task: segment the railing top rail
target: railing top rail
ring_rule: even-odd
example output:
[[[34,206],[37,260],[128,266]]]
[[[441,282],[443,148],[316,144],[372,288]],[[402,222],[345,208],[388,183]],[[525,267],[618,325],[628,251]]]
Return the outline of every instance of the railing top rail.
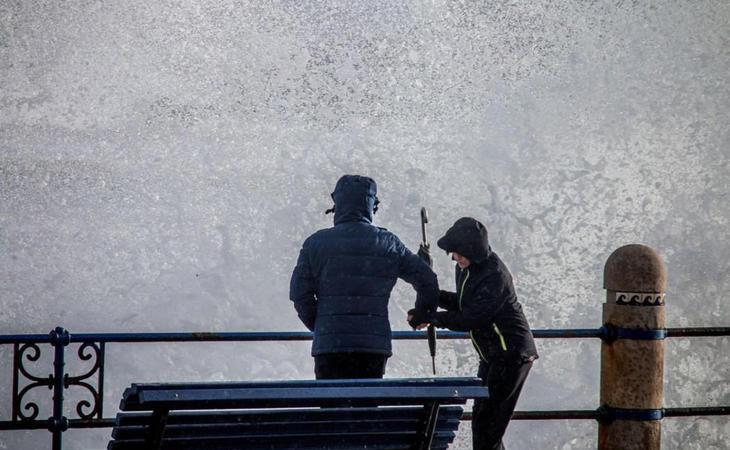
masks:
[[[588,419],[599,420],[607,413],[600,409],[595,410],[546,410],[524,411],[514,411],[512,420],[571,420]],[[708,406],[706,407],[686,407],[682,408],[676,407],[664,408],[660,410],[662,417],[678,417],[709,416],[730,415],[730,406]],[[69,427],[74,429],[95,428],[110,428],[114,426],[116,419],[112,417],[100,419],[69,419]],[[46,420],[34,420],[32,421],[0,421],[0,431],[9,430],[47,429],[47,424]],[[472,412],[467,410],[462,417],[462,421],[472,420]]]
[[[312,339],[312,332],[275,332],[167,332],[145,333],[71,333],[70,338],[70,343],[97,342],[136,343],[149,342],[208,342],[215,341],[219,342],[276,341],[308,341]],[[603,327],[595,329],[536,329],[532,331],[535,338],[602,338],[606,336],[606,331]],[[703,337],[730,336],[730,327],[686,327],[684,328],[669,328],[665,329],[667,337]],[[48,334],[18,334],[14,335],[0,335],[0,344],[51,343],[53,338]],[[417,340],[426,339],[425,331],[394,331],[392,335],[394,340]],[[436,336],[440,339],[468,339],[468,333],[448,331],[438,331]]]
[[[707,337],[726,336],[730,335],[730,327],[684,327],[682,328],[667,328],[667,337]]]

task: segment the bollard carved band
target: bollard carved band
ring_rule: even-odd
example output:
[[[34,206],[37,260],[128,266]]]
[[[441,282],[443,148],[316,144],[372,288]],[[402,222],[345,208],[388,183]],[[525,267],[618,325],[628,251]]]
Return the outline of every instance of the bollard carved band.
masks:
[[[663,306],[665,299],[665,293],[644,293],[622,292],[616,292],[615,294],[616,304],[623,305],[655,306]]]

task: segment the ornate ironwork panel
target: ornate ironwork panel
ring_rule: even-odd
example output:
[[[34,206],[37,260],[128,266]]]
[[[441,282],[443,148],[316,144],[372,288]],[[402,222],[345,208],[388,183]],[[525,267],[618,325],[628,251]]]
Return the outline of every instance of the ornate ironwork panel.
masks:
[[[34,401],[26,400],[26,395],[37,388],[52,389],[55,381],[53,373],[42,377],[27,366],[28,362],[33,363],[39,361],[42,355],[42,347],[36,343],[26,343],[14,345],[13,384],[12,405],[12,421],[27,422],[37,420],[40,413],[40,405]],[[76,375],[64,373],[63,380],[64,390],[74,387],[78,387],[84,390],[90,398],[81,400],[74,407],[79,419],[103,419],[103,394],[105,343],[84,342],[79,347],[76,353],[80,361],[93,361],[92,366],[82,374]],[[52,400],[49,391],[49,403]]]
[[[67,389],[73,386],[78,386],[85,389],[91,396],[91,401],[86,400],[82,400],[78,402],[75,408],[77,415],[82,419],[101,419],[103,414],[103,388],[105,347],[104,343],[84,342],[79,347],[77,353],[80,360],[85,361],[93,360],[93,366],[86,372],[77,376],[64,375],[64,387]],[[96,388],[87,381],[96,375]]]
[[[41,350],[37,343],[16,344],[15,343],[14,348],[13,383],[12,414],[12,421],[32,421],[36,419],[40,411],[39,405],[31,401],[24,402],[24,398],[27,393],[32,390],[39,387],[45,387],[50,390],[53,385],[53,376],[49,375],[45,377],[33,374],[24,365],[25,361],[35,362],[39,360],[41,356]],[[21,387],[21,379],[29,382]],[[28,414],[24,411],[30,411]]]

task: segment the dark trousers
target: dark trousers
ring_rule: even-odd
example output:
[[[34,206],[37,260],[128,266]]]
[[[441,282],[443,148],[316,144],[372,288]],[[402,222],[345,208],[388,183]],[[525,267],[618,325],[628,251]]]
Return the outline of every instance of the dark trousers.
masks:
[[[382,378],[384,374],[387,360],[387,355],[368,353],[334,353],[315,356],[315,373],[316,379],[342,379],[365,378]]]
[[[524,383],[532,366],[532,361],[519,361],[509,362],[495,361],[487,363],[481,360],[478,375],[483,380],[483,384],[489,388],[489,399],[475,399],[473,410],[472,432],[473,436],[473,450],[504,450],[502,439],[510,420]]]

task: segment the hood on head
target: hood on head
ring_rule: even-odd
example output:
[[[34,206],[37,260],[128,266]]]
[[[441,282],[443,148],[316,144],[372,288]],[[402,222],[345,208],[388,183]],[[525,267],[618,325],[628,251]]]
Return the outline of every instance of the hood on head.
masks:
[[[478,263],[484,260],[490,255],[491,251],[488,241],[487,227],[472,217],[464,217],[457,220],[452,227],[447,230],[446,234],[437,241],[438,247],[444,250],[448,253],[455,252],[469,259],[471,262]]]
[[[335,215],[334,220],[335,224],[351,221],[359,221],[372,222],[372,215],[378,202],[377,195],[377,185],[373,179],[365,176],[355,175],[344,175],[338,181],[334,191],[331,195],[335,203],[334,211]]]

